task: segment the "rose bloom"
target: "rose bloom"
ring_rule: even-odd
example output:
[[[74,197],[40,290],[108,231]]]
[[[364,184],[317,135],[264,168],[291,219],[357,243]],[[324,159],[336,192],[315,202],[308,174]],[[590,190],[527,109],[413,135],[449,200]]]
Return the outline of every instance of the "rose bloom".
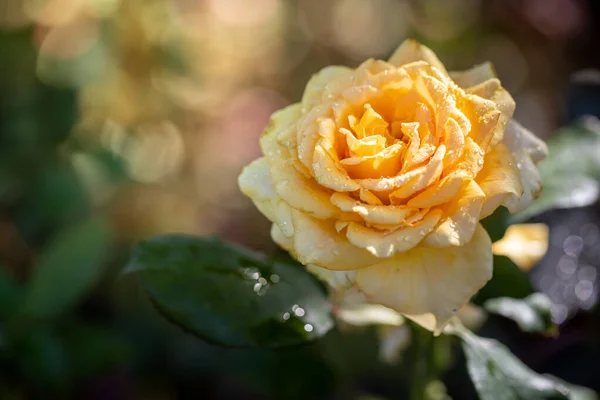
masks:
[[[437,332],[491,277],[493,264],[492,243],[479,221],[503,205],[513,212],[524,210],[541,191],[541,182],[535,164],[545,156],[547,149],[544,143],[512,119],[515,103],[496,76],[490,63],[485,63],[463,72],[449,73],[431,50],[412,40],[406,40],[387,61],[369,59],[354,70],[340,66],[326,67],[312,77],[305,90],[302,100],[275,113],[260,140],[264,156],[247,166],[238,178],[241,190],[273,224],[271,234],[273,240],[340,292],[366,303],[383,305],[410,317]]]

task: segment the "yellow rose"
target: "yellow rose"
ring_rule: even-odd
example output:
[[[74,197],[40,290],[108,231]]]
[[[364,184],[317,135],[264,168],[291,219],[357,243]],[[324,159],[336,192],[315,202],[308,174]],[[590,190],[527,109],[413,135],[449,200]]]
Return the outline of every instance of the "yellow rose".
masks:
[[[449,73],[431,50],[410,39],[401,45],[388,61],[367,60],[355,70],[339,66],[326,67],[309,80],[301,101],[275,113],[260,140],[264,156],[246,167],[238,179],[240,188],[273,224],[271,234],[276,242],[336,288],[369,303],[381,304],[408,316],[425,315],[420,321],[437,330],[492,277],[492,243],[479,221],[503,204],[512,212],[521,211],[540,193],[541,185],[535,163],[544,157],[547,150],[544,143],[512,119],[515,104],[511,96],[501,85],[489,62],[460,73]]]

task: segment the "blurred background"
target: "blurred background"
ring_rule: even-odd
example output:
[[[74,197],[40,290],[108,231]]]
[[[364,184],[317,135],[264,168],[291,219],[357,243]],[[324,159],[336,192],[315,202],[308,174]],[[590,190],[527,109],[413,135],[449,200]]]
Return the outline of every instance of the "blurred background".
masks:
[[[132,284],[117,276],[138,239],[166,232],[216,234],[256,249],[273,252],[268,223],[238,191],[236,180],[242,167],[259,156],[258,138],[273,111],[299,100],[310,76],[324,66],[335,64],[355,66],[369,57],[386,59],[405,38],[413,37],[432,48],[450,70],[464,69],[490,59],[517,103],[516,119],[544,139],[583,114],[600,116],[600,2],[589,0],[1,0],[0,11],[0,399],[205,399],[406,399],[408,363],[390,361],[378,339],[382,332],[375,329],[335,330],[317,344],[275,352],[225,349],[205,344],[161,320]],[[535,219],[550,225],[550,248],[546,257],[528,273],[533,287],[548,294],[553,301],[552,318],[562,327],[559,339],[521,334],[513,322],[489,317],[481,334],[499,338],[532,368],[598,390],[600,386],[600,316],[596,309],[600,263],[600,209],[597,204],[583,208],[549,212]],[[475,396],[459,351],[451,346],[437,358],[447,372],[440,387],[432,388],[431,399],[471,399]],[[45,307],[28,310],[27,318],[13,314],[29,295],[47,299]],[[50,272],[35,274],[39,266]]]

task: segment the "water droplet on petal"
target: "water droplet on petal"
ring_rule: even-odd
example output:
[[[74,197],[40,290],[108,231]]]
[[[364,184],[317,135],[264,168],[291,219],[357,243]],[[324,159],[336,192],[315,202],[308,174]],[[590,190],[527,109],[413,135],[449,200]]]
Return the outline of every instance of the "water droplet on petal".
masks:
[[[310,324],[305,324],[304,326],[304,330],[307,332],[312,332],[313,330],[313,326]]]
[[[285,312],[282,316],[283,320],[286,321],[290,318],[290,314],[289,312]]]
[[[294,314],[298,317],[303,317],[305,314],[305,310],[303,308],[299,307],[295,310],[294,309]]]

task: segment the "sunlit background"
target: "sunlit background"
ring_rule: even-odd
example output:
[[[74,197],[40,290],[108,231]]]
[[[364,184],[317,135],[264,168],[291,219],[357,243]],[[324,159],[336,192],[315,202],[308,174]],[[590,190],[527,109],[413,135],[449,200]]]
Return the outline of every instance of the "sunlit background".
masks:
[[[261,250],[274,251],[267,222],[237,190],[237,176],[243,166],[260,155],[258,139],[273,111],[299,100],[310,76],[324,66],[335,64],[355,66],[367,58],[387,58],[401,41],[412,36],[432,48],[451,71],[491,60],[501,80],[517,101],[516,119],[544,139],[581,114],[600,112],[600,41],[600,6],[595,0],[2,0],[0,5],[0,263],[17,279],[26,279],[42,246],[64,225],[89,212],[108,216],[116,234],[115,271],[126,256],[128,246],[138,239],[165,232],[216,234]],[[36,380],[37,370],[19,375],[22,384],[12,384],[15,364],[5,368],[0,384],[8,384],[0,398],[38,398],[48,385],[63,395],[76,387],[81,398],[275,398],[320,398],[352,398],[354,392],[394,398],[394,373],[373,364],[377,358],[365,337],[352,336],[347,349],[327,347],[333,354],[322,356],[310,375],[300,367],[286,375],[276,369],[280,361],[311,365],[306,356],[292,352],[277,359],[257,353],[224,353],[164,326],[147,311],[135,321],[136,310],[113,312],[113,292],[102,283],[74,313],[100,331],[115,330],[119,349],[107,345],[118,357],[81,376],[69,360],[41,367],[53,371],[64,367],[67,375]],[[559,352],[595,330],[576,316],[594,309],[597,303],[600,262],[600,212],[597,205],[581,209],[555,212],[536,219],[550,225],[550,249],[543,261],[529,272],[534,286],[552,297],[554,322],[574,325],[564,342],[546,343],[524,353],[524,360],[551,371],[571,359]],[[263,365],[270,378],[251,375],[255,364]],[[589,370],[581,383],[598,386]],[[27,353],[39,358],[46,341]],[[47,329],[66,343],[61,330],[50,325]],[[576,352],[580,367],[589,366],[589,359]],[[458,399],[471,397],[450,384]],[[313,380],[306,393],[298,380]],[[132,344],[139,335],[145,342],[137,347]],[[345,352],[361,352],[347,360]],[[284,382],[288,389],[276,389],[279,382]],[[202,389],[207,397],[193,395]],[[171,340],[161,337],[166,329]],[[527,343],[514,344],[522,350]]]

